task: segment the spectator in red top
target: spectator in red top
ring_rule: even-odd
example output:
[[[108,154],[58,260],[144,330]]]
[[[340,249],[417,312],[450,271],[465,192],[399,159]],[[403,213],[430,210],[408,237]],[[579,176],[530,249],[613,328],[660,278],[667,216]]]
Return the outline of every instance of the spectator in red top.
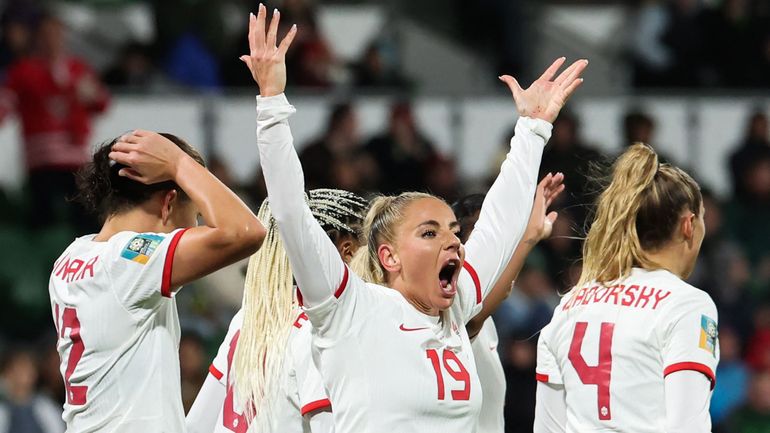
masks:
[[[74,172],[89,160],[90,154],[89,139],[92,116],[106,109],[110,97],[92,69],[83,61],[67,53],[65,42],[65,30],[62,22],[52,15],[44,15],[38,22],[35,33],[35,47],[31,55],[18,59],[9,68],[0,91],[0,122],[11,113],[16,113],[20,121],[26,168],[32,208],[31,222],[34,227],[44,226],[56,221],[69,220],[80,229],[87,220],[66,198],[75,192]]]

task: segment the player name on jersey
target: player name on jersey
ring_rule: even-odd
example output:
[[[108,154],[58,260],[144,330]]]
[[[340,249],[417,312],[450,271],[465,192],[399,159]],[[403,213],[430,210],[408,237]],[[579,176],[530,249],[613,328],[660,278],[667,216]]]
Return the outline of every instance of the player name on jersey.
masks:
[[[660,289],[650,286],[634,284],[618,284],[611,286],[602,286],[596,285],[589,288],[585,287],[573,291],[569,300],[565,302],[562,308],[563,311],[581,305],[586,305],[590,303],[600,303],[611,304],[640,309],[649,308],[654,310],[671,295],[671,291]]]
[[[80,280],[86,277],[94,277],[94,267],[99,257],[100,256],[95,256],[87,260],[73,259],[72,260],[68,254],[57,261],[54,266],[54,276],[68,283]]]

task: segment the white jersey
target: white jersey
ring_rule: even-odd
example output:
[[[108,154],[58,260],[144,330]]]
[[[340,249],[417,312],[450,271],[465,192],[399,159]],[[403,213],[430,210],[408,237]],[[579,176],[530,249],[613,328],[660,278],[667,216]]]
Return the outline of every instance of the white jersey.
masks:
[[[498,334],[493,320],[490,316],[484,323],[479,333],[471,344],[479,378],[480,385],[483,391],[483,400],[476,430],[477,433],[504,433],[504,410],[506,386],[506,380],[498,350]]]
[[[557,307],[551,322],[542,331],[538,344],[537,379],[542,382],[564,385],[566,393],[567,417],[567,432],[587,432],[610,431],[644,433],[665,431],[666,414],[664,377],[680,370],[694,370],[704,374],[714,383],[719,354],[717,335],[717,309],[708,294],[686,283],[666,270],[648,271],[635,267],[629,277],[609,287],[590,284],[573,290]]]
[[[277,401],[271,407],[271,432],[280,433],[310,433],[310,425],[305,415],[317,410],[326,409],[331,407],[319,373],[313,363],[311,352],[311,327],[306,314],[299,309],[289,337],[281,385],[283,390]],[[232,320],[227,335],[208,371],[226,388],[226,396],[223,406],[218,408],[219,413],[214,433],[245,433],[249,431],[249,426],[242,410],[235,405],[233,387],[230,383],[230,371],[239,335],[243,322],[243,311],[239,310]]]
[[[60,371],[64,378],[67,396],[62,416],[70,432],[182,432],[184,428],[184,412],[181,399],[178,347],[180,332],[176,303],[170,281],[175,248],[184,230],[178,230],[169,234],[120,232],[105,242],[92,241],[95,235],[84,236],[75,240],[56,261],[49,283],[51,305],[58,336],[57,349],[61,360]]]
[[[474,230],[465,245],[466,261],[457,283],[457,293],[450,308],[442,312],[440,319],[422,314],[396,290],[365,282],[346,267],[333,244],[313,216],[305,201],[302,169],[294,149],[287,119],[295,111],[283,95],[257,99],[257,128],[260,157],[272,210],[313,327],[314,358],[332,402],[335,428],[338,433],[413,432],[467,433],[475,431],[483,396],[465,324],[481,310],[482,302],[505,268],[526,227],[535,191],[537,171],[544,144],[550,133],[551,125],[544,121],[525,118],[519,119],[510,152],[495,183],[491,187]]]

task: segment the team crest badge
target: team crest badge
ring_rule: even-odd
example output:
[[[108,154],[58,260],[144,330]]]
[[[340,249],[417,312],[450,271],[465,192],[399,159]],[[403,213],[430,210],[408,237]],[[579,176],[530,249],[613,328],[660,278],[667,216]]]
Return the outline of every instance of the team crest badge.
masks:
[[[701,319],[701,325],[699,347],[707,351],[713,355],[715,355],[716,344],[718,332],[717,329],[717,323],[712,319],[702,314]]]
[[[122,252],[120,257],[142,264],[146,264],[152,255],[163,240],[163,236],[151,234],[140,234],[131,239]]]

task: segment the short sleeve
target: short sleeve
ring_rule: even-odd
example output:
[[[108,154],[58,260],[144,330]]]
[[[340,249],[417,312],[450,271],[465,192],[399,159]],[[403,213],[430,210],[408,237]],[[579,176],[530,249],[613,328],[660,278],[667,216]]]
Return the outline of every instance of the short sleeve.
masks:
[[[662,351],[664,366],[664,377],[677,371],[690,370],[701,372],[711,380],[713,389],[715,382],[715,373],[719,358],[718,331],[718,319],[716,307],[710,297],[704,292],[699,291],[696,297],[690,298],[683,302],[672,304],[669,311],[664,312],[667,319],[662,325]]]
[[[540,382],[554,384],[563,384],[563,380],[560,368],[555,355],[550,347],[552,343],[551,335],[553,327],[551,323],[542,330],[538,340],[537,349],[536,380]]]
[[[175,249],[181,237],[186,229],[179,229],[169,233],[140,233],[128,232],[119,234],[110,240],[110,256],[106,262],[107,271],[111,279],[113,289],[116,295],[126,308],[133,312],[146,309],[154,309],[163,299],[173,297],[177,288],[171,287],[171,278]]]
[[[311,350],[311,339],[310,324],[306,323],[298,332],[296,336],[297,340],[294,345],[294,354],[293,358],[296,375],[297,391],[301,413],[303,416],[318,410],[330,408],[331,404],[323,384],[322,377],[315,365],[312,358]]]

